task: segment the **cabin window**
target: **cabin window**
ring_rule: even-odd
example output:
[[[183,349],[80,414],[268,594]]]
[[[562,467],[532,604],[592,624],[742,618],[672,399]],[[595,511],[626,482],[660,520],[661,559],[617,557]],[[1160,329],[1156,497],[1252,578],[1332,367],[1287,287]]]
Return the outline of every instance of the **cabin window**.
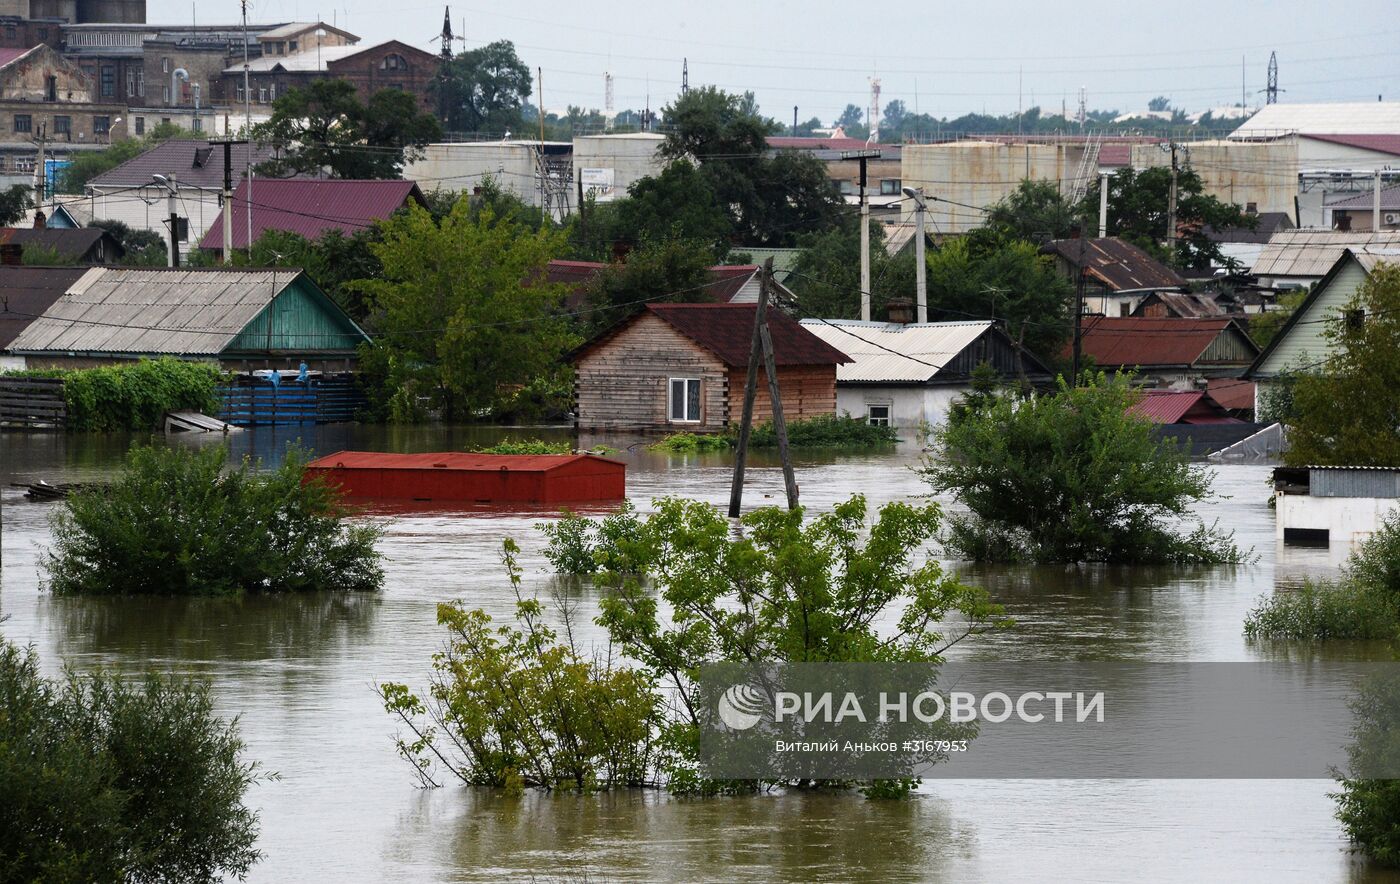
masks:
[[[890,410],[891,406],[887,404],[872,405],[867,405],[867,423],[872,426],[886,427],[890,426]]]
[[[674,422],[699,422],[701,418],[701,380],[697,378],[669,378],[669,421]]]

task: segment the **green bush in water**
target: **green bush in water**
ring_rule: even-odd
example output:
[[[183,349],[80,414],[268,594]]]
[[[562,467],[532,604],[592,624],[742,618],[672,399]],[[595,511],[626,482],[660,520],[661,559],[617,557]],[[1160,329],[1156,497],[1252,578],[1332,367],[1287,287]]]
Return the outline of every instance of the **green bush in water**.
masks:
[[[102,672],[52,681],[40,676],[35,653],[0,642],[0,881],[89,882],[207,882],[244,877],[260,855],[254,846],[258,830],[256,814],[242,803],[247,786],[263,777],[254,763],[244,762],[235,725],[215,717],[207,684],[151,675],[138,683]]]
[[[58,595],[117,594],[219,595],[236,593],[379,589],[383,578],[375,543],[381,531],[372,525],[349,523],[337,492],[320,479],[303,481],[304,452],[292,448],[280,468],[260,475],[248,460],[225,472],[226,450],[217,446],[197,452],[182,448],[136,447],[129,453],[123,473],[111,487],[75,492],[53,516],[54,547],[44,560],[49,588]]]
[[[480,447],[473,449],[473,453],[481,453],[511,455],[534,455],[573,454],[573,448],[569,441],[550,442],[536,438],[516,439],[508,437],[489,447]]]
[[[895,429],[887,426],[875,426],[857,417],[829,415],[788,422],[787,427],[789,445],[796,448],[879,448],[896,445],[899,439]],[[756,448],[769,448],[777,446],[777,436],[771,421],[754,426],[749,443]]]
[[[1350,556],[1339,581],[1307,583],[1297,592],[1280,592],[1262,599],[1245,620],[1245,633],[1248,637],[1307,640],[1336,638],[1351,639],[1394,639],[1400,636],[1400,516],[1391,515],[1384,520],[1379,530],[1360,544]]]
[[[694,453],[718,451],[728,451],[734,443],[730,437],[722,435],[707,435],[684,432],[678,432],[667,436],[647,446],[648,450],[678,453]]]
[[[158,428],[166,412],[188,410],[211,414],[219,409],[218,385],[222,376],[219,367],[209,363],[185,361],[165,357],[158,359],[61,373],[68,409],[68,429],[87,431],[144,430]]]

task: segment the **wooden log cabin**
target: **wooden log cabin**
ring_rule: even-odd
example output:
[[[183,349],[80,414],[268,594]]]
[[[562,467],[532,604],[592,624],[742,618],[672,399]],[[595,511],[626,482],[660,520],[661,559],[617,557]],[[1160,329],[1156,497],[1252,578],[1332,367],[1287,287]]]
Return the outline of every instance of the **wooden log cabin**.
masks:
[[[753,331],[755,304],[720,304],[653,304],[581,347],[572,357],[576,372],[577,427],[584,430],[720,433],[742,418],[743,396]],[[781,312],[770,308],[768,316],[785,418],[794,420],[836,413],[836,367],[851,359]],[[754,421],[771,420],[772,410],[765,373],[760,366]]]

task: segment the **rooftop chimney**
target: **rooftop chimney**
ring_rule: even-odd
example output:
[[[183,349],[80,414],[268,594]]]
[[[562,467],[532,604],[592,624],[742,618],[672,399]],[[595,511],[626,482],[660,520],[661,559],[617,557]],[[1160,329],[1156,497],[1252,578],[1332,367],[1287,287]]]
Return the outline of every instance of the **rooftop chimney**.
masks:
[[[33,225],[34,229],[46,229],[46,216],[42,209],[36,208]]]
[[[5,243],[0,245],[0,265],[13,266],[22,265],[23,245],[16,243]]]
[[[912,299],[904,297],[894,297],[886,302],[888,322],[899,324],[912,324],[915,319],[914,303]]]

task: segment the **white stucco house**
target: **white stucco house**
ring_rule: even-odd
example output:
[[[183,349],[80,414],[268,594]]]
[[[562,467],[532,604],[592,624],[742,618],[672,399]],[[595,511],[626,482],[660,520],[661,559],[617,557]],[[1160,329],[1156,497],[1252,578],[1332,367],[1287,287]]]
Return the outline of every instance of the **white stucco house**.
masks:
[[[864,419],[871,423],[899,428],[917,428],[922,422],[933,426],[944,422],[952,405],[971,390],[971,373],[984,362],[1009,381],[1023,377],[1031,383],[1047,383],[1053,376],[1040,360],[1017,346],[999,325],[991,321],[928,323],[892,323],[845,320],[804,319],[801,325],[854,360],[837,368],[837,413]]]

